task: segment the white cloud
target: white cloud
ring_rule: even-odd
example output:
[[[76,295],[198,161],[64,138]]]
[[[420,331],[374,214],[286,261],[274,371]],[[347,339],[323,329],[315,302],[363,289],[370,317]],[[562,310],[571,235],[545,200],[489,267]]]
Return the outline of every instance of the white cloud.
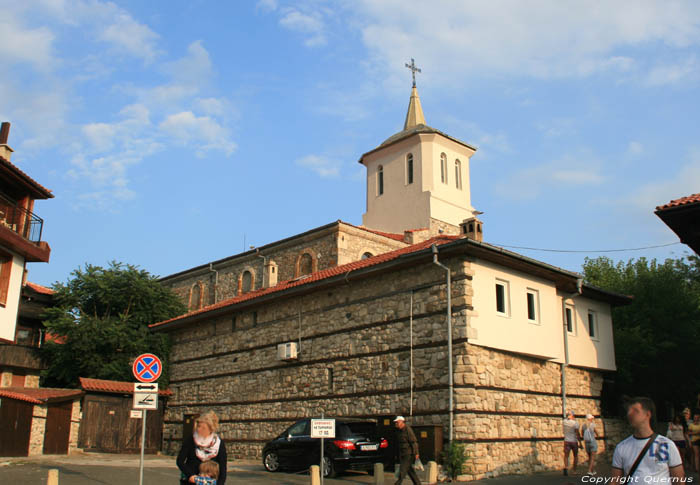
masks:
[[[224,152],[227,156],[231,155],[236,148],[236,144],[232,141],[226,129],[215,120],[207,116],[198,117],[189,110],[167,116],[159,125],[159,129],[170,136],[174,141],[183,145],[195,145],[197,148],[197,153],[200,157],[210,150],[219,150]]]
[[[658,86],[672,84],[676,84],[690,80],[697,80],[700,76],[700,65],[695,56],[691,56],[680,63],[657,65],[652,68],[648,74],[646,80],[647,84],[651,86]]]
[[[643,154],[644,152],[644,147],[640,142],[636,141],[630,141],[627,148],[627,153],[628,155],[633,157],[637,157]]]
[[[179,83],[189,86],[197,86],[208,80],[212,74],[212,63],[209,53],[203,45],[201,39],[188,44],[187,52],[183,57],[175,61],[166,63],[163,70]]]
[[[12,62],[26,62],[41,70],[49,70],[55,62],[53,50],[53,43],[55,36],[51,30],[46,27],[30,28],[18,26],[19,20],[3,11],[3,17],[0,21],[0,57],[5,65]]]
[[[149,27],[136,21],[127,13],[119,9],[113,13],[110,23],[103,28],[98,34],[98,39],[111,44],[113,48],[120,52],[126,53],[134,57],[141,58],[149,62],[153,60],[157,53],[156,43],[158,36]]]
[[[278,8],[278,4],[276,0],[259,0],[256,5],[256,9],[261,10],[265,12],[269,12],[274,11]]]
[[[518,171],[507,177],[505,181],[496,186],[496,192],[501,196],[516,200],[529,200],[537,198],[544,192],[564,189],[569,190],[579,187],[602,184],[606,179],[601,170],[601,163],[592,154],[584,152],[573,155],[565,155],[556,160],[538,165],[534,165]]]
[[[337,177],[340,173],[340,162],[334,159],[321,155],[315,155],[311,154],[296,160],[297,165],[310,169],[322,177],[325,178]]]
[[[304,44],[308,47],[314,47],[326,44],[325,25],[322,15],[318,11],[314,11],[307,13],[295,8],[286,8],[282,10],[279,22],[281,26],[291,31],[307,35]]]
[[[360,0],[347,7],[357,14],[364,42],[368,48],[375,67],[390,66],[393,75],[403,75],[402,65],[395,60],[416,57],[424,71],[424,76],[437,80],[459,82],[476,72],[486,75],[507,74],[540,78],[581,77],[604,71],[625,72],[646,61],[635,58],[634,47],[656,42],[675,48],[684,48],[700,42],[700,3],[683,1],[658,2],[650,0],[567,2],[505,0],[498,2],[465,2],[454,0],[439,0],[414,4],[408,9],[401,0]],[[625,49],[625,55],[620,55],[620,49]]]

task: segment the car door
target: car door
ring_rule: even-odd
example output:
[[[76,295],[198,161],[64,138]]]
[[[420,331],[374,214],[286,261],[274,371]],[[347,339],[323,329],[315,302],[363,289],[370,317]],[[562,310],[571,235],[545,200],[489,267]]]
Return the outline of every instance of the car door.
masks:
[[[307,466],[304,457],[307,451],[310,431],[309,419],[298,421],[298,422],[288,428],[278,440],[278,454],[281,466],[288,468],[294,468],[301,469]]]

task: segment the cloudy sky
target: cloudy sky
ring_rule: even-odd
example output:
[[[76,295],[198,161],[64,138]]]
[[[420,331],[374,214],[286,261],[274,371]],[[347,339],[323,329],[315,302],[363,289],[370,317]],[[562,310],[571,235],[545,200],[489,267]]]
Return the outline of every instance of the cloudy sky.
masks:
[[[191,1],[0,0],[0,58],[4,64],[0,81],[0,119],[11,121],[12,161],[52,191],[56,198],[36,204],[36,213],[45,219],[44,238],[52,247],[51,263],[30,265],[29,279],[47,285],[64,280],[80,265],[122,260],[162,276],[240,252],[244,247],[268,243],[340,219],[358,225],[365,209],[364,168],[357,163],[359,156],[402,128],[412,80],[403,64],[413,58],[422,70],[417,82],[428,124],[479,148],[471,163],[472,205],[483,212],[485,240],[500,245],[585,251],[641,247],[677,242],[677,238],[653,213],[654,206],[700,190],[700,1],[472,1],[324,0],[220,2]],[[525,254],[575,271],[593,252],[552,253],[522,250]],[[615,259],[685,255],[685,245],[608,254]]]

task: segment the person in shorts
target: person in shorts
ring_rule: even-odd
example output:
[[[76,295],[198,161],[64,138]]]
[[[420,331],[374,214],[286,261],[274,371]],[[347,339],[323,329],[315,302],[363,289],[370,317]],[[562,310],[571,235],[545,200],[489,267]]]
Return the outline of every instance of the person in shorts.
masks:
[[[586,452],[588,456],[588,468],[587,475],[596,475],[595,466],[595,459],[598,449],[597,439],[598,437],[597,431],[595,427],[594,418],[592,414],[586,414],[586,421],[581,428]]]
[[[682,460],[684,462],[683,456],[685,453],[689,439],[687,427],[684,417],[680,414],[676,414],[669,426],[666,436],[674,442],[678,449]]]
[[[574,471],[577,466],[579,442],[581,438],[579,431],[579,425],[575,418],[573,411],[569,410],[566,414],[566,418],[563,421],[564,443],[564,466],[563,473],[566,477],[568,475],[569,461],[569,452],[573,452],[573,464],[572,471]]]

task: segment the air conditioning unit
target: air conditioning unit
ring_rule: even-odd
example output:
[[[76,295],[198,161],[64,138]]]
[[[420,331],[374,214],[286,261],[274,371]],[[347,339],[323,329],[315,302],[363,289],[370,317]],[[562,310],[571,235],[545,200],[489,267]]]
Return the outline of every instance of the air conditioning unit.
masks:
[[[297,359],[298,351],[298,346],[297,342],[288,342],[283,344],[279,344],[277,348],[278,360],[293,360]]]

